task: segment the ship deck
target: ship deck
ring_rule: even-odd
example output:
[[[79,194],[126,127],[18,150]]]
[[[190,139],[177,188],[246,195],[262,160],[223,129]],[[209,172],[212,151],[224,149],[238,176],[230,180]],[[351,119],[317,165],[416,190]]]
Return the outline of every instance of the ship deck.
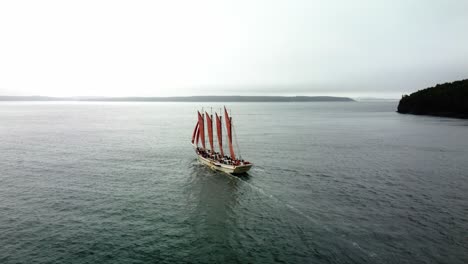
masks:
[[[253,165],[253,164],[249,163],[249,164],[234,165],[230,164],[225,164],[219,161],[203,157],[203,156],[197,153],[197,155],[199,162],[215,170],[220,171],[231,174],[241,174],[245,173],[249,171]]]

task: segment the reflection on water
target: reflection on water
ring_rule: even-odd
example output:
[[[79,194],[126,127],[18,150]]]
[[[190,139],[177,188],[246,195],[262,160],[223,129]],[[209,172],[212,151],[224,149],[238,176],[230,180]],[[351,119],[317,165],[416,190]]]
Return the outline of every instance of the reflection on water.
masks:
[[[237,254],[234,248],[234,242],[239,240],[238,221],[239,192],[241,192],[242,186],[241,180],[224,173],[214,171],[200,164],[191,164],[191,171],[190,175],[185,186],[185,191],[190,210],[189,222],[194,233],[197,239],[195,242],[199,247],[197,254],[200,256],[213,256],[214,252],[222,253],[214,260],[222,262],[237,260]],[[201,246],[207,243],[212,247]]]

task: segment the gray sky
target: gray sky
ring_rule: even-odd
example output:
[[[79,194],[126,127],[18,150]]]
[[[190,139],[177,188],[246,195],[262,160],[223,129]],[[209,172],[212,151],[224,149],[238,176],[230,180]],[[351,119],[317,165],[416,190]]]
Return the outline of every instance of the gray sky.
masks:
[[[204,1],[23,1],[0,1],[0,95],[101,96],[230,95],[329,95],[393,97],[439,83],[468,78],[468,1],[464,0],[322,1],[266,0]]]

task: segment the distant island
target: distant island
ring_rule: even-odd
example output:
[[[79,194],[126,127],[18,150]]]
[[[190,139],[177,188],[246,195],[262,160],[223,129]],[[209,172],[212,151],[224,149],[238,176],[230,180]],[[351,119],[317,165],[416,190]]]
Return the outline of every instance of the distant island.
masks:
[[[285,96],[197,96],[175,97],[54,97],[32,96],[0,96],[0,101],[82,101],[115,102],[353,102],[354,100],[350,98],[344,97],[320,96],[293,96],[289,97]]]
[[[404,95],[400,101],[397,110],[398,113],[407,114],[440,116],[462,118],[468,118],[468,79],[450,83],[438,84],[434,87],[427,88],[408,95]]]

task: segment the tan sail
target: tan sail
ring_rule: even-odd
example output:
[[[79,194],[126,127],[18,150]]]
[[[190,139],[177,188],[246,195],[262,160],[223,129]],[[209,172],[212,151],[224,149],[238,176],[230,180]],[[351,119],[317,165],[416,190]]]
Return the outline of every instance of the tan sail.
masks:
[[[222,156],[224,156],[224,153],[222,143],[222,125],[221,118],[217,115],[219,114],[215,113],[216,119],[217,135],[219,147],[221,155]]]
[[[207,113],[205,114],[206,118],[207,127],[209,142],[210,146],[210,150],[213,152],[214,152],[213,141],[213,126],[212,117]]]
[[[197,121],[197,123],[194,129],[191,142],[192,142],[192,144],[194,143],[195,139],[195,138],[198,134],[199,123]],[[198,137],[197,139],[197,144],[198,142]]]
[[[198,113],[198,117],[199,129],[199,135],[201,139],[201,143],[204,150],[205,148],[205,142],[204,125],[204,119],[202,115],[199,111]]]
[[[235,155],[232,142],[232,126],[231,121],[232,121],[227,112],[226,108],[224,106],[224,111],[226,123],[227,132],[228,138],[228,142],[231,158],[235,160]]]

